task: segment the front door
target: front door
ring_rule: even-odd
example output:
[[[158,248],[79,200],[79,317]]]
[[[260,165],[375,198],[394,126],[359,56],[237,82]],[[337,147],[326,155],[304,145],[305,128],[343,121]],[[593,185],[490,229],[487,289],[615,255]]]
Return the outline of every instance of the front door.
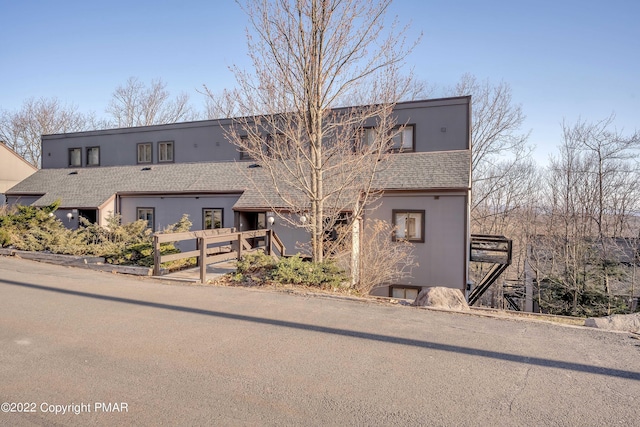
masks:
[[[236,224],[239,231],[263,230],[267,228],[266,216],[266,212],[238,212]],[[253,247],[264,245],[265,240],[264,236],[255,238],[247,239],[248,243]]]

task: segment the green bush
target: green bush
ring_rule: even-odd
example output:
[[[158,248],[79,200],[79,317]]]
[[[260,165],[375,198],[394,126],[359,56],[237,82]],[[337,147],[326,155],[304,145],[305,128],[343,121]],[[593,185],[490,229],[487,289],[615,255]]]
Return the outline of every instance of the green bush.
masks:
[[[6,230],[2,228],[0,228],[0,247],[5,247],[10,245],[12,240],[11,241],[11,236],[9,232]]]
[[[241,274],[253,273],[263,271],[267,271],[273,269],[277,262],[270,256],[261,251],[247,254],[242,256],[236,263],[237,272]]]
[[[12,246],[19,250],[36,251],[47,251],[60,254],[102,256],[107,263],[131,265],[152,266],[154,261],[153,256],[153,242],[152,231],[148,229],[146,221],[141,220],[121,225],[121,217],[117,215],[108,218],[106,227],[88,222],[83,218],[79,218],[80,227],[76,230],[67,229],[62,222],[51,214],[60,206],[58,202],[42,208],[30,206],[17,206],[0,213],[0,246]],[[163,232],[175,232],[188,231],[192,225],[186,214],[179,221],[167,227]],[[174,269],[197,264],[195,257],[163,264],[165,268]],[[173,243],[162,243],[161,254],[166,255],[180,252]]]
[[[0,227],[3,231],[1,241],[3,246],[11,245],[17,249],[32,251],[52,251],[52,247],[67,245],[72,238],[71,231],[65,228],[63,224],[52,214],[57,208],[59,204],[57,202],[49,206],[42,208],[38,208],[30,206],[18,206],[0,217]]]
[[[345,272],[338,267],[331,261],[326,261],[322,263],[317,263],[306,261],[298,255],[288,258],[282,258],[276,261],[270,256],[261,251],[245,255],[236,263],[237,271],[231,278],[234,282],[242,282],[250,279],[255,280],[270,281],[283,284],[305,285],[326,288],[340,287],[347,279]]]
[[[280,259],[273,270],[271,271],[270,278],[275,281],[281,283],[310,285],[324,288],[327,287],[339,287],[347,278],[345,272],[335,265],[333,261],[329,260],[321,263],[312,262],[303,260],[299,255]]]

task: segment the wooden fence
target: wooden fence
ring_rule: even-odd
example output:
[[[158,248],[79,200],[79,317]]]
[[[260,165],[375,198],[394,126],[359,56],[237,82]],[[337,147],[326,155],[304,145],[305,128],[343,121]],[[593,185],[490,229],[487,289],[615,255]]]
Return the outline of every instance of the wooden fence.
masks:
[[[200,279],[203,284],[206,280],[206,265],[234,259],[239,259],[244,253],[251,252],[261,249],[267,254],[277,258],[285,256],[285,246],[274,231],[266,229],[238,232],[234,228],[203,230],[177,233],[154,233],[154,263],[153,276],[161,275],[161,263],[193,257],[197,257],[200,270]],[[175,254],[161,255],[160,250],[160,243],[193,241],[197,241],[195,250]]]

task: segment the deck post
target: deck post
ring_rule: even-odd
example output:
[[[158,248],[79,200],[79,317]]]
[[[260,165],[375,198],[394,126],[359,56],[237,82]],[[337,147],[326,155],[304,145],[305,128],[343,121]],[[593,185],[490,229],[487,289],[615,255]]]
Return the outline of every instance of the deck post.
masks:
[[[200,274],[200,280],[202,284],[206,283],[206,274],[207,264],[206,260],[207,252],[207,247],[206,238],[202,237],[198,237],[197,241],[199,246],[200,254],[199,258]]]
[[[265,251],[267,255],[271,255],[272,253],[272,235],[273,231],[270,229],[266,231],[266,238]]]
[[[159,276],[160,274],[160,257],[161,259],[160,246],[159,239],[158,235],[154,234],[153,239],[154,261],[153,275],[155,276]]]

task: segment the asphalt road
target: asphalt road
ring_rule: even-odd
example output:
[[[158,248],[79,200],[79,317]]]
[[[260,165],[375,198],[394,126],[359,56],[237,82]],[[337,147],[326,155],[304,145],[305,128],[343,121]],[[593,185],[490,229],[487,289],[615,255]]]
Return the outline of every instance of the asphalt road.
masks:
[[[181,285],[0,257],[0,403],[4,402],[0,416],[0,425],[412,425],[493,426],[542,425],[585,426],[640,425],[640,341],[624,334],[521,320],[504,320],[397,306],[233,288]]]

